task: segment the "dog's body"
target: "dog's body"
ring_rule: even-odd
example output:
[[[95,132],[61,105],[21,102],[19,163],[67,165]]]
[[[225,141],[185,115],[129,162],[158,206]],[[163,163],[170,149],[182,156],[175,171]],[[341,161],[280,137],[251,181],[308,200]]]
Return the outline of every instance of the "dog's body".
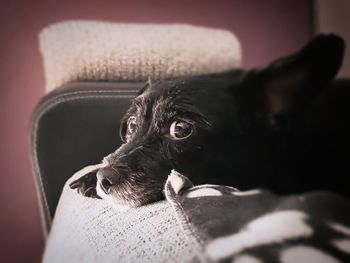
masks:
[[[115,152],[104,159],[105,167],[99,170],[97,174],[89,174],[72,183],[71,188],[77,188],[84,195],[94,197],[105,195],[113,197],[116,201],[136,206],[161,199],[163,187],[169,173],[174,169],[186,175],[194,184],[207,183],[230,185],[239,189],[266,188],[275,192],[286,194],[318,189],[331,190],[350,197],[345,183],[350,171],[347,160],[350,156],[349,129],[345,121],[339,120],[331,125],[325,119],[340,115],[332,110],[326,111],[332,98],[325,89],[335,76],[341,64],[344,51],[344,43],[340,38],[330,35],[317,37],[298,53],[289,57],[278,60],[265,69],[249,71],[238,70],[225,73],[161,81],[147,84],[133,101],[122,121],[121,135],[125,143]]]

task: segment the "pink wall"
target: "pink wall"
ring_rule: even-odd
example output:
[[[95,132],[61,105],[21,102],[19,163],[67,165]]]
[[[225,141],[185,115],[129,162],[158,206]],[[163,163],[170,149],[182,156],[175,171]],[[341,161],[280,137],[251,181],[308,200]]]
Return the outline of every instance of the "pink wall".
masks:
[[[38,48],[37,35],[40,29],[49,24],[66,19],[96,19],[126,22],[184,22],[207,26],[227,28],[235,32],[241,40],[244,53],[244,66],[248,68],[265,64],[278,56],[286,54],[298,48],[309,39],[311,32],[311,2],[304,0],[282,1],[278,0],[212,1],[207,0],[197,1],[173,1],[159,0],[137,1],[95,1],[89,0],[67,1],[49,1],[1,0],[0,5],[0,138],[0,164],[1,170],[0,197],[0,222],[1,231],[0,240],[1,262],[39,262],[43,247],[34,185],[32,177],[28,146],[29,132],[29,122],[32,110],[44,93],[43,69]]]

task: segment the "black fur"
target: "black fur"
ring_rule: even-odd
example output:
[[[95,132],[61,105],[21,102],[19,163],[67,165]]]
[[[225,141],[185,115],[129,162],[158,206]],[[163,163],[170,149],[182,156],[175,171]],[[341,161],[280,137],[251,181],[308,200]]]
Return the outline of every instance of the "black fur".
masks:
[[[164,184],[172,168],[188,177],[194,184],[209,183],[231,185],[239,189],[266,188],[278,193],[288,194],[317,189],[327,189],[349,196],[345,183],[350,169],[340,160],[344,160],[343,150],[350,146],[333,144],[331,140],[325,141],[320,132],[312,124],[316,117],[312,112],[315,104],[320,103],[321,93],[333,79],[341,65],[344,52],[344,41],[335,35],[319,35],[298,53],[272,63],[268,67],[251,71],[237,70],[225,73],[160,81],[147,84],[133,101],[121,123],[121,135],[125,143],[106,159],[109,166],[99,171],[97,177],[97,184],[101,184],[106,193],[115,197],[117,201],[136,206],[161,199]],[[175,121],[182,121],[192,128],[192,133],[187,139],[175,140],[169,135],[170,126]],[[71,187],[80,189],[81,194],[87,188],[86,184],[73,182]],[[134,132],[128,134],[128,119],[130,127]]]

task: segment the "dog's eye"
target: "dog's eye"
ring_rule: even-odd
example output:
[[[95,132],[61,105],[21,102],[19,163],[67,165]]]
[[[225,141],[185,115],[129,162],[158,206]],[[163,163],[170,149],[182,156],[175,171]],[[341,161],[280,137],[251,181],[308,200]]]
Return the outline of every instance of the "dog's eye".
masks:
[[[170,135],[171,139],[175,140],[179,140],[187,138],[191,135],[193,130],[192,128],[192,124],[189,123],[184,121],[175,121],[171,124],[170,129]]]
[[[127,122],[127,135],[129,135],[133,134],[136,130],[137,128],[136,117],[132,116],[130,117],[129,118]]]

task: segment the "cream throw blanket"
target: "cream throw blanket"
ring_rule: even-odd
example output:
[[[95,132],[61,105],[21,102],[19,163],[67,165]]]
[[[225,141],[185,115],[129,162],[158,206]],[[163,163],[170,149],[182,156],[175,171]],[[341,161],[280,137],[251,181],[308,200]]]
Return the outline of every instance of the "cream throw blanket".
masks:
[[[43,263],[77,263],[102,262],[106,263],[125,262],[197,262],[201,259],[200,249],[195,239],[188,239],[184,234],[172,205],[167,201],[163,201],[138,208],[131,208],[109,203],[103,200],[87,198],[78,194],[68,186],[70,182],[88,173],[97,169],[99,165],[85,167],[67,181],[57,207],[51,230],[47,242],[43,259]]]
[[[48,26],[42,30],[39,37],[40,47],[44,62],[47,92],[69,82],[78,81],[144,81],[150,78],[154,79],[212,73],[225,71],[239,67],[241,60],[241,52],[240,45],[236,37],[229,31],[182,24],[126,24],[92,21],[67,21]]]
[[[166,200],[137,208],[130,208],[103,200],[84,197],[68,187],[69,182],[97,169],[103,165],[94,165],[81,170],[70,179],[65,186],[57,208],[44,256],[44,263],[95,262],[223,262],[274,262],[279,259],[284,262],[294,262],[297,257],[299,262],[349,262],[350,254],[349,239],[350,205],[348,201],[334,194],[320,191],[288,196],[279,196],[265,190],[253,190],[241,192],[232,187],[215,185],[203,185],[195,186],[184,176],[172,170],[164,188]]]

